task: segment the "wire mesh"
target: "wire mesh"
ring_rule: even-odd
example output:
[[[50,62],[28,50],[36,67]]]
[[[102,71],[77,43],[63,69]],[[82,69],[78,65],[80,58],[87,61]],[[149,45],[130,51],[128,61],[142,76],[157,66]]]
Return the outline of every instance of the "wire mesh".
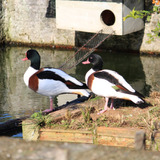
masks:
[[[87,57],[97,49],[97,47],[98,47],[107,39],[114,34],[114,32],[111,28],[110,30],[110,34],[103,34],[104,30],[105,29],[103,29],[99,31],[95,34],[81,47],[75,52],[75,54],[67,59],[64,64],[59,67],[59,69],[64,70],[70,69],[74,67],[75,67]]]

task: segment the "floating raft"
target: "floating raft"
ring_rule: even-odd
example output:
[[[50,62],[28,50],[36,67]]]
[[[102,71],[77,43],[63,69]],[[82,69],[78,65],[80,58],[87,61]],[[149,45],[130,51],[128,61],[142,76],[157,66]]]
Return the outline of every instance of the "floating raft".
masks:
[[[137,133],[142,132],[144,135],[145,133],[143,130],[135,128],[112,128],[103,126],[101,127],[97,127],[91,131],[85,130],[57,129],[53,129],[43,128],[39,129],[33,124],[31,120],[27,120],[23,121],[23,139],[28,140],[36,140],[49,141],[68,142],[80,143],[97,144],[112,146],[124,147],[135,148],[135,138]],[[143,144],[145,136],[141,136],[143,137],[139,139],[139,142],[142,142],[140,147],[138,148],[144,147]]]
[[[67,142],[76,143],[80,143],[97,144],[111,146],[125,147],[139,149],[144,149],[159,150],[160,152],[160,134],[158,130],[151,134],[153,136],[150,136],[150,134],[146,136],[146,131],[140,128],[121,128],[123,127],[116,128],[103,126],[99,127],[95,126],[94,128],[86,130],[84,129],[79,129],[75,130],[69,129],[63,129],[45,128],[45,126],[42,128],[36,124],[34,120],[32,119],[27,119],[22,122],[23,139],[28,140],[33,140],[38,141],[36,140],[45,141]],[[59,122],[64,119],[68,115],[73,118],[81,115],[83,109],[88,105],[79,105],[75,103],[72,103],[72,104],[62,107],[54,112],[50,113],[51,118],[52,116],[52,121],[54,121],[54,123]],[[90,110],[91,113],[94,112],[94,107],[91,107]]]

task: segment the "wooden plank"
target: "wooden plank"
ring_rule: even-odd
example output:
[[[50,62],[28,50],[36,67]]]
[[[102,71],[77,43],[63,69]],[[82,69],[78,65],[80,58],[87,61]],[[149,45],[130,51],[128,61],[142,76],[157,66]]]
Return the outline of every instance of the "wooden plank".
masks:
[[[111,146],[127,147],[135,148],[134,147],[134,142],[135,144],[134,139],[135,138],[130,139],[132,138],[127,139],[129,138],[122,138],[116,137],[102,136],[98,136],[97,139],[97,143],[100,144]]]
[[[39,132],[54,132],[67,133],[71,133],[69,132],[76,133],[86,133],[87,134],[88,133],[89,134],[93,132],[86,130],[78,130],[64,129],[53,129],[45,128],[47,129],[43,128],[39,130],[41,131]]]
[[[112,128],[108,127],[98,127],[97,130],[98,135],[102,135],[114,137],[130,138],[133,139],[133,136],[134,138],[136,132],[140,130],[141,129],[133,128],[114,128],[110,127]]]
[[[117,146],[134,148],[135,144],[135,135],[137,131],[140,131],[140,129],[130,128],[118,128],[100,127],[96,127],[94,131],[78,130],[64,130],[58,129],[60,130],[52,129],[41,129],[39,133],[39,140],[57,141],[64,142],[68,142],[87,143],[92,143],[105,145],[112,146]]]
[[[92,140],[93,139],[92,132],[88,131],[83,131],[85,132],[81,131],[79,133],[78,129],[77,131],[73,130],[59,130],[49,129],[45,130],[43,129],[41,130],[40,131],[39,136],[39,140],[57,141],[66,142],[70,142],[87,143],[93,143]]]
[[[135,140],[134,140],[136,132],[140,130],[141,129],[129,128],[116,128],[98,127],[97,130],[97,143],[100,144],[112,146],[130,147],[133,148],[135,144]]]

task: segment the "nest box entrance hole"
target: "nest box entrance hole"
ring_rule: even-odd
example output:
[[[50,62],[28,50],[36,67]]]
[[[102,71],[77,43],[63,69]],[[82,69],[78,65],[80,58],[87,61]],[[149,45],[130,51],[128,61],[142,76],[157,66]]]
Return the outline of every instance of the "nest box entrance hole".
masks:
[[[100,16],[104,24],[108,26],[112,26],[115,22],[115,17],[114,13],[110,10],[104,10],[101,14]]]

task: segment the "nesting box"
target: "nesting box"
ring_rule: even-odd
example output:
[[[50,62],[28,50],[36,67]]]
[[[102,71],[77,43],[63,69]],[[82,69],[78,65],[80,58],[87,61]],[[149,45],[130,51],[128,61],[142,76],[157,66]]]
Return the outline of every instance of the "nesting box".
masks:
[[[135,7],[136,10],[140,10],[144,9],[144,0],[56,0],[56,22],[57,28],[61,29],[65,29],[79,31],[96,33],[101,30],[103,29],[103,33],[108,34],[113,30],[113,32],[114,30],[116,35],[123,35],[127,34],[143,29],[144,25],[144,23],[142,19],[137,19],[129,18],[125,21],[123,21],[123,17],[130,13],[131,10]]]

